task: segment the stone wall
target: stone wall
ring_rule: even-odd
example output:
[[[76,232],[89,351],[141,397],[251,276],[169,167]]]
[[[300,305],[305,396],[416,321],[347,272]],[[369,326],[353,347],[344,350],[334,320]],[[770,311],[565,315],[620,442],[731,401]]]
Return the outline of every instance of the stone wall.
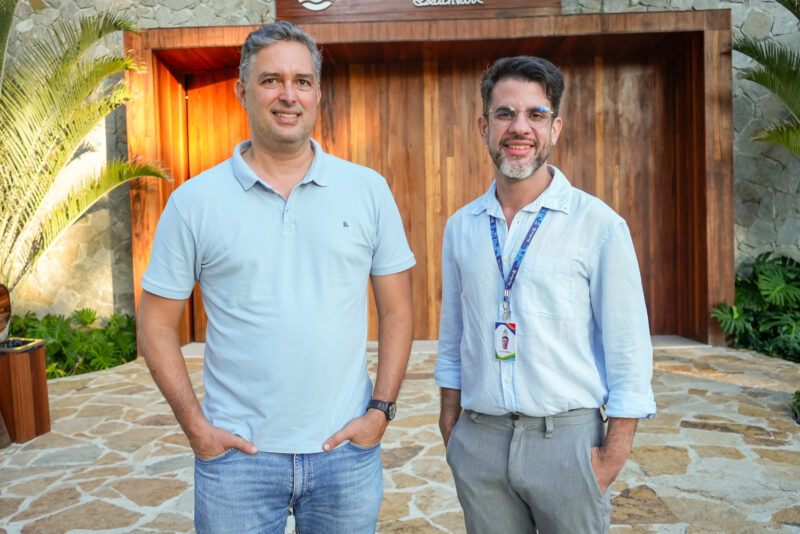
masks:
[[[800,161],[787,150],[774,145],[750,140],[751,136],[765,125],[787,115],[779,100],[755,84],[737,79],[736,73],[749,63],[742,54],[734,53],[734,168],[737,265],[763,251],[771,250],[800,259]],[[128,188],[124,186],[114,191],[87,214],[43,257],[37,270],[14,297],[14,311],[19,314],[29,310],[67,314],[78,308],[92,307],[104,318],[111,313],[133,313],[133,296]],[[20,0],[9,44],[9,53],[13,56],[27,39],[41,37],[54,22],[111,7],[133,14],[141,28],[259,24],[274,20],[274,0]],[[773,0],[726,1],[704,0],[562,0],[563,13],[681,10],[731,8],[734,32],[763,38],[771,35],[800,49],[800,32],[792,16]],[[106,158],[126,155],[124,110],[118,110],[99,126],[93,140],[96,150],[77,161],[59,179],[59,189],[64,192],[74,180]],[[121,34],[104,43],[107,50],[121,47]]]

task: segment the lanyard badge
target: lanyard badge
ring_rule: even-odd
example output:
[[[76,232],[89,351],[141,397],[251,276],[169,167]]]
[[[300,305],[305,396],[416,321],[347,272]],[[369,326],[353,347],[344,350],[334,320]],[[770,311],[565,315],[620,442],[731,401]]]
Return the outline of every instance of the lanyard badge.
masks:
[[[516,327],[515,323],[505,322],[496,322],[494,338],[495,344],[495,359],[500,360],[515,361],[516,345]]]
[[[501,277],[504,282],[503,300],[502,304],[503,310],[503,322],[496,322],[494,331],[495,347],[495,359],[514,361],[516,350],[516,324],[508,322],[510,315],[510,292],[514,283],[523,259],[532,240],[548,211],[546,207],[542,207],[536,216],[519,250],[510,270],[508,277],[506,278],[503,271],[502,254],[500,248],[497,230],[496,218],[490,215],[490,230],[495,254]]]

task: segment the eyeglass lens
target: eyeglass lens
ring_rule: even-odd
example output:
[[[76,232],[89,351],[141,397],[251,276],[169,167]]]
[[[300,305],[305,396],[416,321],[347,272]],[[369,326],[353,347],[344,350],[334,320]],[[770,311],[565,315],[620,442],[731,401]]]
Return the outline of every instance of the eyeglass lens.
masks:
[[[544,106],[538,106],[529,108],[525,110],[518,110],[511,106],[500,106],[490,111],[491,116],[495,122],[505,124],[513,122],[516,118],[519,111],[523,111],[529,123],[535,126],[540,126],[546,123],[551,113],[550,109]]]

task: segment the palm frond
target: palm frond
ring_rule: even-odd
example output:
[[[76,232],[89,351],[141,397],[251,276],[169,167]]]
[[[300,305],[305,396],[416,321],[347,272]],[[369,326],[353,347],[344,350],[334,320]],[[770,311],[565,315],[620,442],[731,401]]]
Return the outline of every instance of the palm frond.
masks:
[[[95,175],[73,189],[65,200],[48,211],[48,215],[40,221],[35,221],[30,224],[30,234],[34,236],[16,247],[18,256],[16,263],[22,266],[9,277],[7,285],[11,291],[32,269],[42,252],[58,239],[68,227],[83,215],[90,207],[111,190],[121,184],[136,178],[149,177],[168,178],[163,170],[155,166],[138,163],[116,160],[109,163]],[[0,270],[3,267],[0,259]]]
[[[35,216],[44,198],[54,183],[56,178],[94,126],[104,117],[129,98],[128,91],[122,83],[118,83],[100,99],[94,99],[78,104],[71,116],[59,124],[60,134],[56,139],[50,139],[49,145],[43,140],[39,140],[40,149],[47,152],[32,155],[21,161],[15,160],[15,154],[10,152],[4,158],[15,173],[6,177],[0,188],[7,200],[0,208],[0,219],[7,224],[0,224],[0,255],[9,253],[16,243],[26,240],[31,234],[26,229]]]
[[[775,125],[760,132],[751,139],[769,142],[781,145],[788,149],[800,158],[800,124],[783,123]]]
[[[0,144],[15,168],[27,165],[47,165],[50,160],[49,155],[60,146],[66,135],[62,128],[63,124],[74,120],[75,113],[84,113],[89,107],[85,102],[106,100],[119,92],[116,85],[100,89],[109,76],[129,70],[134,66],[132,60],[120,57],[100,59],[76,65],[73,71],[57,80],[31,76],[25,71],[16,71],[14,77],[7,80],[0,110],[0,120],[10,136]],[[123,92],[124,98],[117,98],[117,104],[124,103],[128,94]],[[91,122],[93,126],[102,116]]]
[[[89,52],[100,39],[119,30],[135,31],[134,21],[117,12],[104,12],[96,15],[58,24],[50,31],[46,39],[29,43],[14,68],[9,70],[0,87],[0,198],[4,199],[0,204],[0,281],[12,289],[28,274],[41,254],[76,220],[93,204],[111,189],[131,179],[146,176],[165,177],[162,169],[138,163],[111,162],[98,174],[74,189],[62,203],[43,213],[42,204],[62,170],[85,146],[85,137],[105,116],[128,100],[130,95],[123,81],[115,83],[108,80],[126,71],[139,68],[133,58],[119,52],[94,56]],[[0,0],[0,18],[6,4],[15,0]],[[0,20],[0,41],[4,29]]]
[[[788,10],[800,21],[800,0],[775,0]]]
[[[18,0],[0,0],[0,83],[1,85],[4,75],[6,51],[12,23],[16,6]]]
[[[796,121],[800,121],[800,53],[784,45],[770,41],[758,41],[747,36],[743,36],[733,41],[733,49],[745,54],[755,60],[759,66],[742,70],[739,76],[763,86],[775,94],[786,106]]]

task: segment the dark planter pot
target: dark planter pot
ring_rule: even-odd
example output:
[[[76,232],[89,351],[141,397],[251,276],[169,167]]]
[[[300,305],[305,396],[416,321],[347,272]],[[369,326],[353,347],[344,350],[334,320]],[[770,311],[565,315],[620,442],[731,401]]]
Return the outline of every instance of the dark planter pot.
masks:
[[[15,442],[24,442],[50,431],[50,417],[46,375],[45,340],[18,338],[9,338],[0,342],[0,411],[11,440]]]

